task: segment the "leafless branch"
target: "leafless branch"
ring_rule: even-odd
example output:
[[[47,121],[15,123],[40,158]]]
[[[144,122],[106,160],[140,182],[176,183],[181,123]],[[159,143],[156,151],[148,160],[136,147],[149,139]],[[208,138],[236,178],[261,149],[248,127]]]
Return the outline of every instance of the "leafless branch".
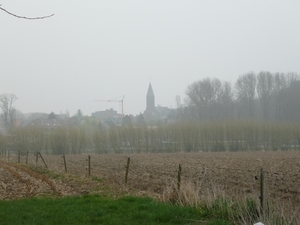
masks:
[[[1,7],[1,6],[0,4],[0,9],[9,14],[10,15],[11,15],[18,18],[25,19],[34,20],[39,19],[43,19],[48,18],[53,16],[54,14],[49,15],[40,17],[30,17],[20,16],[12,13]]]

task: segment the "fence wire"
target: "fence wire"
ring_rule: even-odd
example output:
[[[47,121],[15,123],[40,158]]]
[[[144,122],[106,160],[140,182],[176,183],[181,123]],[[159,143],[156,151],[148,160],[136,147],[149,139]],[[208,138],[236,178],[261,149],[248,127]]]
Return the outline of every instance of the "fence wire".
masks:
[[[147,156],[131,155],[106,155],[91,155],[91,176],[103,177],[109,180],[120,184],[124,183],[127,158],[130,157],[130,162],[128,180],[128,185],[134,188],[148,191],[152,191],[161,194],[165,185],[172,180],[177,180],[178,167],[181,163],[182,171],[182,182],[191,182],[207,189],[217,187],[227,193],[236,194],[253,195],[259,198],[260,180],[260,174],[261,166],[256,166],[248,169],[231,166],[221,166],[217,159],[212,166],[195,162],[190,164],[187,160],[178,160],[175,162],[162,162]],[[299,170],[285,172],[265,169],[267,196],[271,199],[283,199],[300,205],[300,177]],[[66,164],[68,169],[68,173],[73,174],[87,176],[87,155],[66,155]],[[64,167],[61,156],[44,155],[45,160],[49,168],[62,172],[64,172]],[[34,155],[29,155],[28,164],[34,165],[36,164]],[[17,162],[18,156],[11,153],[9,161]],[[8,160],[8,154],[1,153],[1,160]],[[25,163],[25,156],[21,156],[20,163]],[[37,166],[43,166],[42,161],[39,159]]]

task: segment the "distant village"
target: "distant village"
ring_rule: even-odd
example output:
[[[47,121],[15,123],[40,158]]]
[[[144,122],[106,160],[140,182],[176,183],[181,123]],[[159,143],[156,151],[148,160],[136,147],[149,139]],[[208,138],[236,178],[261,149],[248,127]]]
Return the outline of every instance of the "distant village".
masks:
[[[169,116],[172,110],[171,108],[160,106],[155,106],[155,97],[151,83],[150,82],[146,96],[146,107],[145,112],[135,116],[131,115],[124,115],[120,113],[113,109],[107,109],[103,111],[97,111],[92,113],[91,116],[84,116],[79,108],[75,116],[71,116],[67,113],[63,114],[64,113],[56,114],[52,112],[48,113],[33,113],[27,114],[17,115],[13,122],[13,127],[34,126],[49,128],[62,127],[66,127],[78,125],[82,123],[97,123],[98,126],[106,127],[107,128],[115,126],[130,125],[134,125],[136,124],[153,126],[158,122],[162,122],[166,123],[170,120]],[[5,128],[3,124],[1,124],[1,133],[5,133]]]

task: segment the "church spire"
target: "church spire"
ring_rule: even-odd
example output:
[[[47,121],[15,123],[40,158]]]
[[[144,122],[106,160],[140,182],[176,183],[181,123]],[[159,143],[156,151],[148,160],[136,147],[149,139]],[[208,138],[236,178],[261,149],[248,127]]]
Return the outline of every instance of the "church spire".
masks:
[[[154,111],[155,107],[155,98],[151,83],[150,82],[148,89],[146,97],[146,111],[150,111],[148,112]]]

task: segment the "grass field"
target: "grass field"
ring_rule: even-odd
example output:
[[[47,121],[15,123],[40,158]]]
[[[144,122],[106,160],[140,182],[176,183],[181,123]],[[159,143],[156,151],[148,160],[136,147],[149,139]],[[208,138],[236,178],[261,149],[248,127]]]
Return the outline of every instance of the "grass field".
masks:
[[[96,224],[115,225],[119,224],[138,225],[182,224],[198,224],[215,225],[232,225],[228,222],[219,220],[206,220],[197,208],[183,207],[160,203],[150,198],[132,197],[122,197],[117,199],[113,199],[106,197],[102,197],[98,195],[86,195],[81,197],[49,198],[39,198],[23,199],[7,201],[0,201],[0,225],[13,225],[24,224],[28,225],[41,224],[47,225],[56,224],[72,225],[81,224]]]

